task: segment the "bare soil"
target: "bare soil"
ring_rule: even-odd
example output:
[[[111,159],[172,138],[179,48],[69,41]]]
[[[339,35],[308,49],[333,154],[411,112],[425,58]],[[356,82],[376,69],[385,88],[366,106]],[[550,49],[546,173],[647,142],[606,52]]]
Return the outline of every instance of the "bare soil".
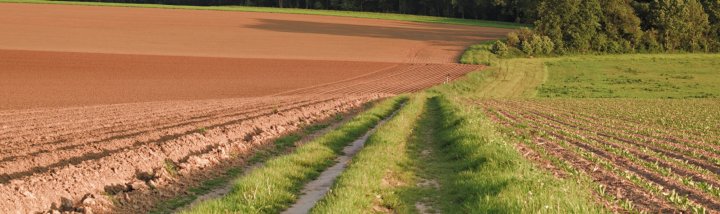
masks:
[[[320,16],[236,12],[0,3],[0,94],[0,213],[27,213],[53,210],[88,212],[144,212],[153,206],[142,201],[146,191],[169,199],[223,164],[239,164],[257,148],[280,136],[296,131],[305,125],[327,119],[369,102],[402,93],[417,91],[482,68],[478,66],[453,64],[463,49],[470,44],[504,35],[509,30],[476,27]]]
[[[55,5],[12,4],[3,3],[0,10],[0,64],[0,109],[75,106],[168,100],[187,100],[260,96],[350,78],[398,64],[435,64],[454,63],[463,50],[470,44],[504,35],[508,30],[502,29],[339,17],[216,11],[183,10]]]

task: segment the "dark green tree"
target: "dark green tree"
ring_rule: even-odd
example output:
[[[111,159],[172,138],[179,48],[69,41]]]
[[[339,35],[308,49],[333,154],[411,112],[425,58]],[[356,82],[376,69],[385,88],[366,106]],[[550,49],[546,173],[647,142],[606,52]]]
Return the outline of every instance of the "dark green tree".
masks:
[[[702,0],[701,2],[705,10],[708,15],[709,24],[710,24],[707,38],[708,38],[710,44],[710,48],[715,52],[720,51],[720,0]]]
[[[609,40],[621,42],[626,41],[632,43],[633,45],[638,43],[641,37],[643,32],[640,26],[641,22],[640,18],[635,14],[634,10],[630,4],[631,0],[604,0],[602,3],[602,7],[604,11],[604,15],[601,22],[602,26],[602,32],[606,34]]]
[[[660,42],[666,50],[677,50],[698,51],[707,48],[707,42],[706,35],[710,28],[707,14],[705,13],[704,9],[698,0],[655,0],[652,6],[653,16],[651,26],[658,30]]]
[[[600,4],[598,0],[546,0],[540,4],[538,11],[540,18],[536,23],[536,30],[541,34],[549,37],[555,45],[555,49],[561,53],[567,51],[587,52],[591,50],[593,46],[592,41],[598,36],[598,32],[601,28],[601,19],[603,15]]]

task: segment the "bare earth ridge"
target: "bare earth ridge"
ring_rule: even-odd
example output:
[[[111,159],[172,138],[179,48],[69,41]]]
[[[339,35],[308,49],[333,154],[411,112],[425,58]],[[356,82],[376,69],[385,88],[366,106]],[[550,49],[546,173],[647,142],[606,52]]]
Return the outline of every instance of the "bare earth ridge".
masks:
[[[139,201],[144,193],[167,197],[183,193],[193,178],[200,178],[215,167],[246,157],[257,147],[312,122],[328,119],[339,113],[358,108],[365,103],[401,93],[412,92],[460,77],[482,67],[455,64],[460,53],[470,44],[504,35],[509,30],[488,28],[321,16],[211,11],[0,3],[0,83],[0,213],[25,213],[51,210],[109,212],[142,212],[152,208],[152,203]],[[176,170],[168,171],[168,164]]]

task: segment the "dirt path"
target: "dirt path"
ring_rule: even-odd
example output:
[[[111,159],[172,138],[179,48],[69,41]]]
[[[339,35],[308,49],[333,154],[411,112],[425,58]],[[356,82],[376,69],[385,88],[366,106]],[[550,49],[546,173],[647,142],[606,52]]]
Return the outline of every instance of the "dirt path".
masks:
[[[442,208],[440,203],[443,199],[442,184],[446,181],[443,175],[449,175],[454,173],[449,166],[442,150],[442,146],[436,137],[439,134],[440,112],[438,112],[437,107],[431,104],[426,104],[425,110],[422,116],[416,125],[414,133],[409,140],[408,147],[408,152],[413,164],[410,169],[415,178],[414,187],[410,187],[405,190],[402,197],[408,204],[412,204],[417,212],[421,214],[440,213]]]
[[[314,131],[310,133],[302,134],[302,138],[295,142],[293,147],[287,151],[278,151],[281,155],[287,152],[291,152],[298,146],[302,145],[315,139],[341,126],[349,121],[359,113],[363,109],[359,109],[344,114],[342,120],[331,119],[328,126],[320,130]],[[176,212],[180,212],[184,210],[189,210],[193,207],[205,201],[216,199],[228,194],[232,190],[233,184],[232,180],[228,180],[230,181],[226,183],[219,188],[214,189],[207,193],[199,196],[194,200],[192,202],[181,208],[175,209]],[[241,176],[246,175],[256,169],[263,166],[265,162],[260,162],[247,166],[243,167],[242,174]]]
[[[324,171],[314,180],[306,184],[302,189],[300,198],[289,208],[282,213],[284,214],[304,214],[309,212],[315,205],[319,201],[323,198],[333,185],[338,176],[346,169],[349,162],[364,146],[365,143],[368,139],[376,130],[379,127],[386,123],[389,119],[393,118],[402,107],[401,107],[388,117],[379,122],[375,127],[343,149],[343,155],[342,155],[336,159],[336,164],[328,168]]]

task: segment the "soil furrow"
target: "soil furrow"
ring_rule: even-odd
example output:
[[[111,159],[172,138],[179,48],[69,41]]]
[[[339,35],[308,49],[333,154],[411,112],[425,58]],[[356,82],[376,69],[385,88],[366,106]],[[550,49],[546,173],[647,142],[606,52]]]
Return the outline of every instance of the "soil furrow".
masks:
[[[599,167],[594,163],[583,158],[573,152],[566,149],[554,142],[545,140],[541,138],[536,138],[533,142],[537,145],[543,147],[551,155],[561,159],[569,163],[574,167],[582,171],[596,182],[603,184],[605,188],[606,193],[614,194],[619,199],[628,199],[633,201],[636,205],[637,209],[653,212],[660,211],[664,212],[674,210],[676,210],[663,199],[659,198],[645,191],[640,187],[628,180],[620,177]],[[510,126],[511,128],[519,125],[520,120],[505,111],[496,111],[500,114],[516,122]]]
[[[194,133],[176,138],[160,144],[147,144],[131,149],[127,149],[98,159],[86,160],[76,164],[67,165],[49,172],[35,174],[31,177],[14,180],[4,185],[0,185],[0,192],[13,193],[1,196],[5,200],[1,200],[0,204],[4,212],[14,211],[48,209],[47,205],[51,202],[59,203],[62,196],[77,202],[87,193],[99,195],[117,184],[123,185],[130,182],[138,176],[138,172],[151,172],[155,169],[162,168],[165,159],[169,159],[178,162],[186,162],[182,170],[199,169],[209,164],[206,160],[195,158],[210,146],[217,145],[241,145],[253,147],[252,145],[297,128],[299,124],[305,123],[331,116],[348,108],[354,107],[375,98],[348,97],[339,101],[325,102],[302,108],[284,111],[285,115],[271,114],[258,117],[237,125],[224,124],[210,128],[205,134]],[[23,204],[6,204],[11,201],[23,201]],[[260,133],[256,133],[256,129],[264,130]],[[64,178],[75,178],[70,181]],[[254,132],[256,135],[247,135]],[[216,148],[208,151],[216,151]]]
[[[195,133],[200,133],[196,127],[194,125],[188,129],[181,130],[177,133],[169,132],[164,132],[156,138],[151,138],[147,140],[138,140],[140,136],[145,137],[150,134],[145,132],[122,136],[118,136],[93,142],[87,142],[76,147],[70,148],[63,150],[48,150],[52,153],[47,153],[42,155],[38,154],[34,155],[32,159],[22,159],[2,163],[2,166],[10,166],[13,168],[0,168],[2,173],[0,183],[5,183],[12,179],[16,179],[36,173],[42,173],[57,167],[72,164],[77,164],[83,161],[96,159],[108,156],[118,152],[130,149],[135,149],[151,143],[158,144],[177,139],[181,137]],[[225,126],[274,114],[277,112],[272,111],[268,111],[255,114],[244,115],[240,118],[227,117],[228,121],[221,121],[217,124],[202,126],[208,129]],[[327,99],[306,104],[279,109],[279,112],[290,111],[303,108],[321,103],[330,102],[334,99]],[[96,147],[95,144],[102,144]],[[116,140],[120,142],[111,142]]]

